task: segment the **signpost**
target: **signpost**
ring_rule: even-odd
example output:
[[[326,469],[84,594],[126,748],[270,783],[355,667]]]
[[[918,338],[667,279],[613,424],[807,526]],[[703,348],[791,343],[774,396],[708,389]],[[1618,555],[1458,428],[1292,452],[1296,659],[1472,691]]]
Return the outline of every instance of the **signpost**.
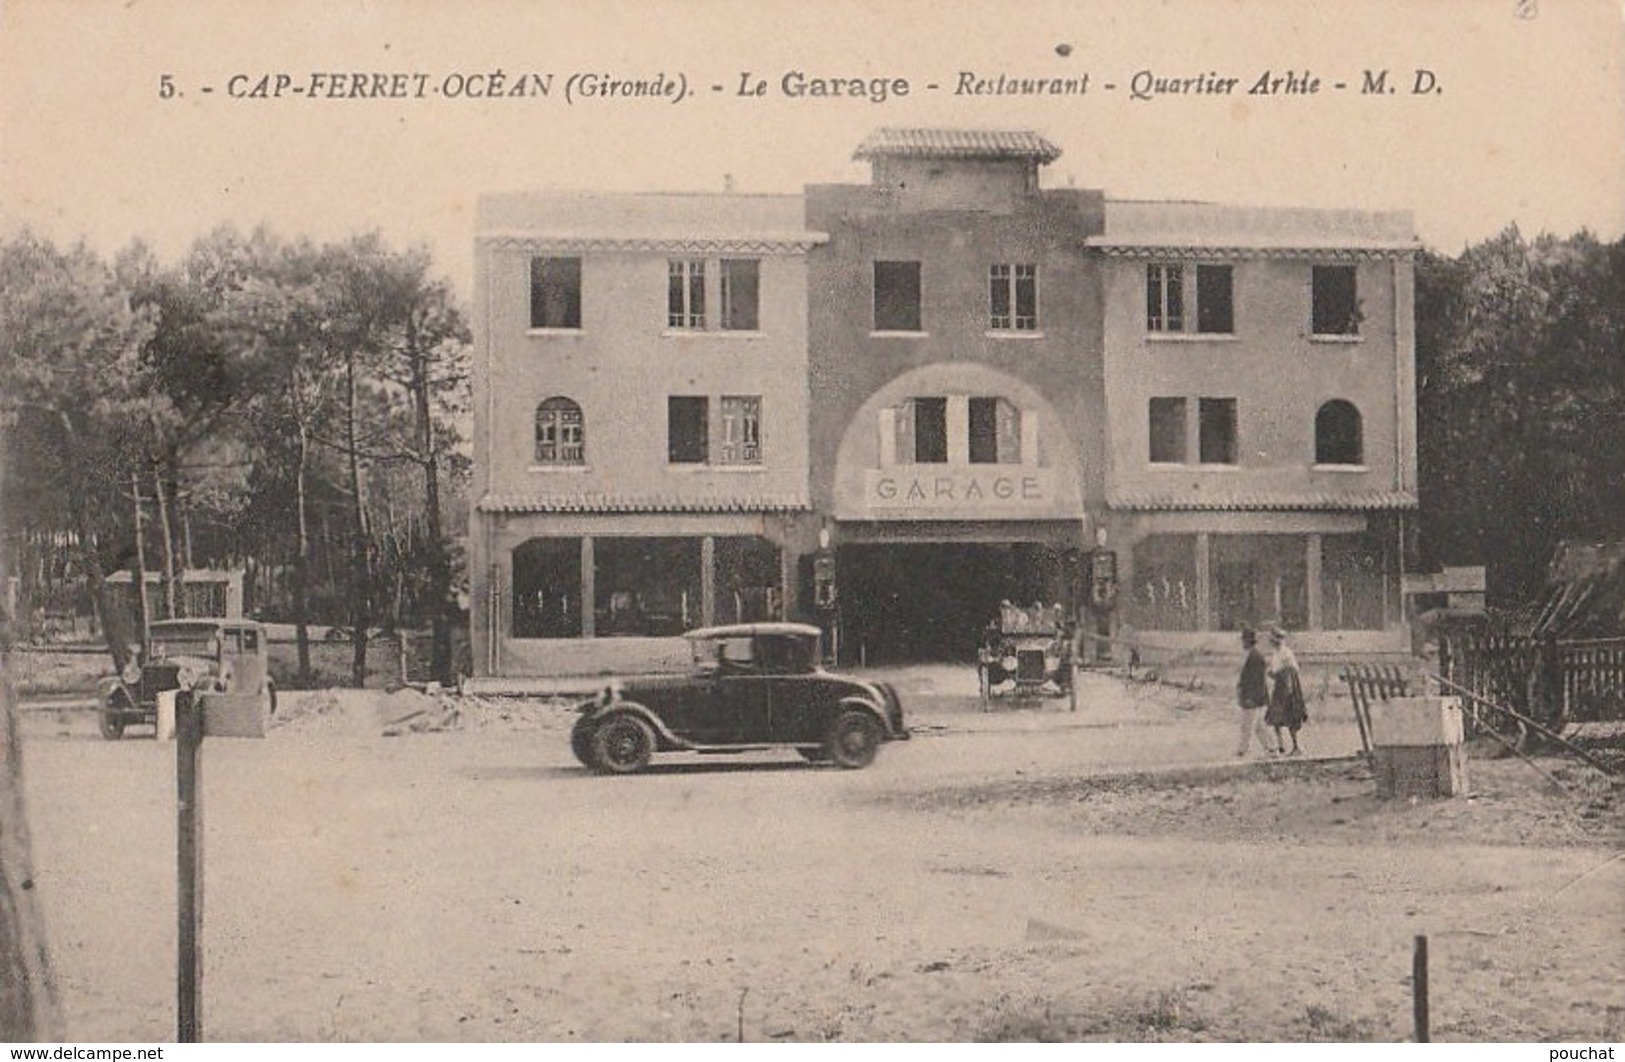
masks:
[[[189,690],[178,691],[176,703],[177,771],[178,964],[177,969],[177,1043],[201,1043],[202,1024],[200,1007],[202,972],[200,941],[202,924],[202,825],[200,751],[204,732],[202,699]]]

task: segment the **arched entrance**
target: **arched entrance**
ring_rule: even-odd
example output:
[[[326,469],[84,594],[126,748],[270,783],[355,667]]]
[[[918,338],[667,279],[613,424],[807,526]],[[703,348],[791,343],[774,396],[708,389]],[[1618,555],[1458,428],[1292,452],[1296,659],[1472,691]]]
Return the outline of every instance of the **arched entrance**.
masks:
[[[982,629],[1003,603],[1072,605],[1067,560],[1090,536],[1081,500],[1082,472],[1073,442],[1050,403],[1025,381],[981,364],[965,362],[930,365],[902,375],[876,392],[847,425],[838,454],[833,488],[843,660],[874,663],[972,659]]]

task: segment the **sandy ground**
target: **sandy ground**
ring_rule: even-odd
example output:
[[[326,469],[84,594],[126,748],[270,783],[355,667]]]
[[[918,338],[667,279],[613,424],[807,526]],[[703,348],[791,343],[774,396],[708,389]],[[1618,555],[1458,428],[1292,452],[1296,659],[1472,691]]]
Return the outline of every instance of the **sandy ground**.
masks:
[[[1550,758],[1541,763],[1561,787],[1517,760],[1472,760],[1472,798],[1417,803],[1377,801],[1345,702],[1316,703],[1304,761],[1234,760],[1232,709],[1202,695],[1087,675],[1077,713],[1060,701],[1006,702],[979,713],[964,671],[915,668],[898,674],[917,734],[859,773],[806,766],[796,757],[669,758],[641,777],[597,777],[576,766],[567,748],[568,711],[510,700],[469,701],[387,726],[413,706],[377,693],[286,695],[283,721],[263,740],[210,739],[204,747],[205,897],[203,1031],[209,1040],[1199,1040],[1399,1040],[1411,1037],[1411,957],[1415,935],[1428,935],[1434,1039],[1618,1041],[1625,1037],[1625,832],[1620,791],[1588,768]],[[146,739],[102,742],[87,717],[34,712],[25,726],[25,766],[39,887],[71,1037],[88,1042],[174,1038],[175,870],[174,748]]]

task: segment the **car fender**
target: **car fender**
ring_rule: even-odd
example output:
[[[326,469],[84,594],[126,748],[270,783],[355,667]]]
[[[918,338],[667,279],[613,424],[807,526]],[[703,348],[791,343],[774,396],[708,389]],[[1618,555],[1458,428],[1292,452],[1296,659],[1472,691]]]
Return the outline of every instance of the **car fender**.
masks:
[[[640,719],[654,731],[662,748],[677,748],[684,749],[692,747],[691,743],[674,735],[657,715],[638,702],[627,700],[615,700],[599,709],[592,717],[594,728],[618,715],[629,715]]]
[[[869,699],[854,695],[844,697],[840,700],[839,704],[843,711],[856,710],[862,711],[872,716],[880,727],[883,734],[891,734],[891,728],[886,720],[884,711]]]
[[[123,693],[130,707],[134,708],[139,706],[138,696],[122,678],[116,676],[103,678],[100,682],[99,697],[101,706],[106,707],[116,693]]]

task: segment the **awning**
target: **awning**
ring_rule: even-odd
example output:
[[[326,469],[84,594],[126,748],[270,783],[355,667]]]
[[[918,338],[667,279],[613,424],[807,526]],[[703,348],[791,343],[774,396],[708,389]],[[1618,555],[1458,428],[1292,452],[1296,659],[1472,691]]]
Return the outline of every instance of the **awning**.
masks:
[[[805,497],[794,495],[751,495],[706,497],[658,495],[631,495],[600,493],[576,493],[556,495],[528,495],[510,494],[486,495],[477,505],[478,511],[490,513],[568,513],[575,514],[620,513],[751,513],[805,511],[810,507]]]
[[[1108,492],[1108,504],[1112,509],[1151,511],[1359,511],[1416,509],[1419,503],[1415,494],[1407,491],[1326,492],[1284,492],[1218,493],[1208,496],[1156,491]]]

